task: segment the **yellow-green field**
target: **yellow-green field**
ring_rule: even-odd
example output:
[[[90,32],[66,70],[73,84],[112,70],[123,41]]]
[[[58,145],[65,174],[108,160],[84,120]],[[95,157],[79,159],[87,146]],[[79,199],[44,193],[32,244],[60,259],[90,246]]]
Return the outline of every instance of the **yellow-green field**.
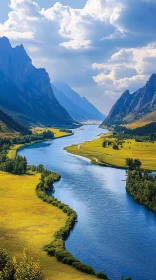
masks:
[[[118,167],[125,167],[125,159],[128,158],[134,158],[134,159],[138,158],[141,160],[143,168],[149,170],[156,170],[156,141],[155,143],[147,142],[137,142],[134,140],[130,140],[132,139],[127,140],[123,143],[123,147],[119,146],[119,150],[114,150],[111,145],[104,148],[103,149],[102,144],[105,139],[109,141],[109,135],[102,135],[101,137],[95,140],[77,145],[70,146],[65,148],[68,152],[82,156],[86,157],[92,160],[93,163],[110,165]],[[110,141],[115,141],[115,139],[111,138]]]
[[[16,156],[16,154],[19,148],[25,145],[21,144],[17,144],[12,146],[11,145],[9,152],[8,150],[8,154],[7,154],[10,159],[14,159]]]
[[[133,129],[144,126],[152,122],[150,121],[136,121],[136,122],[124,125],[123,126],[127,127],[125,128]]]
[[[59,129],[49,128],[45,128],[35,127],[37,128],[33,128],[32,131],[35,134],[39,134],[43,133],[43,131],[47,130],[51,130],[54,134],[54,139],[64,137],[70,135],[70,134],[65,132],[61,132]],[[15,158],[16,154],[18,150],[19,149],[23,146],[25,146],[25,144],[17,144],[12,146],[11,146],[9,151],[8,152],[8,157],[11,159]],[[31,143],[29,144],[31,144],[35,143],[33,142]],[[37,142],[36,140],[35,142]]]
[[[21,254],[24,248],[27,248],[31,256],[40,260],[41,265],[44,269],[46,279],[53,280],[89,280],[94,279],[94,277],[82,273],[69,266],[60,263],[53,257],[49,257],[42,249],[44,245],[49,244],[52,240],[55,232],[65,224],[67,217],[62,211],[57,208],[45,203],[37,197],[35,190],[37,184],[39,180],[39,174],[36,174],[19,176],[6,173],[0,172],[0,243],[6,248],[10,250],[11,254],[18,258]]]
[[[47,130],[49,130],[53,132],[54,133],[54,137],[57,138],[69,135],[71,134],[65,132],[61,132],[59,129],[53,128],[48,128],[34,127],[33,129],[32,127],[32,132],[35,134],[40,134]]]

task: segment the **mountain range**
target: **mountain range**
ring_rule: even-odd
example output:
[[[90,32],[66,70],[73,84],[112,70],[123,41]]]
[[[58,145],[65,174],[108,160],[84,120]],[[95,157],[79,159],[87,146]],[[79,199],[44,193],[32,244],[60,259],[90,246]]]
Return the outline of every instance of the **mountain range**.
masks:
[[[142,120],[146,121],[147,120],[156,121],[156,74],[152,74],[152,75],[149,80],[144,87],[131,94],[128,90],[124,92],[112,108],[109,114],[105,120],[104,121],[102,125],[108,126],[124,124],[132,123],[133,122]]]
[[[91,103],[84,97],[82,97],[76,92],[72,89],[66,84],[62,82],[54,82],[52,85],[53,91],[56,98],[59,102],[68,112],[72,118],[80,122],[90,120],[101,121],[104,119],[104,115]]]
[[[0,39],[0,105],[1,109],[10,115],[15,119],[21,122],[29,124],[33,123],[38,124],[54,126],[73,126],[77,125],[77,124],[68,113],[60,104],[55,97],[52,89],[49,76],[45,69],[38,69],[34,67],[30,58],[22,45],[12,48],[12,47],[9,41],[5,36]]]

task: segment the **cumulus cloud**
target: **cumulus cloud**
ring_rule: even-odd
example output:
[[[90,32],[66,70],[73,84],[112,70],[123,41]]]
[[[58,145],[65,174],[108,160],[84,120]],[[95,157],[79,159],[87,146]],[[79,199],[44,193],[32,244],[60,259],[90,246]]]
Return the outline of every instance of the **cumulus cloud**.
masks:
[[[132,92],[145,84],[146,81],[153,72],[156,72],[156,44],[154,43],[146,47],[140,48],[122,49],[111,56],[111,58],[106,62],[108,63],[100,64],[95,63],[91,66],[99,72],[96,76],[93,77],[94,81],[99,84],[104,85],[106,90],[107,94],[112,95],[116,95],[120,92],[124,90],[128,89]]]

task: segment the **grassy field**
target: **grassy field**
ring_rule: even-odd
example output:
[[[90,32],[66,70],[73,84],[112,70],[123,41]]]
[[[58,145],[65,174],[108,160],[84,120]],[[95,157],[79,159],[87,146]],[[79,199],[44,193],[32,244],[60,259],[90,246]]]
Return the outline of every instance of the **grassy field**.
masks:
[[[144,126],[152,122],[150,121],[136,121],[136,122],[124,125],[123,126],[130,129],[133,129]]]
[[[36,128],[32,128],[32,132],[35,134],[40,134],[47,130],[49,130],[53,132],[54,133],[54,137],[56,138],[63,137],[69,135],[69,133],[63,132],[62,133],[59,129],[53,128],[48,128],[34,127]]]
[[[23,146],[25,146],[25,144],[15,144],[17,145],[13,145],[10,149],[8,153],[8,157],[11,159],[15,158],[18,148],[19,149]],[[61,138],[59,137],[64,137],[70,135],[70,134],[65,132],[61,132],[59,129],[49,128],[48,129],[49,130],[51,130],[54,134],[54,139]],[[37,128],[33,128],[32,131],[35,134],[40,134],[44,131],[47,130],[47,129],[38,127],[39,128],[35,127]],[[34,142],[30,143],[30,144],[34,144],[32,143]]]
[[[17,144],[12,146],[11,145],[9,152],[8,150],[8,154],[7,154],[10,159],[14,159],[16,156],[17,151],[21,146],[22,148],[23,144]]]
[[[137,142],[134,140],[127,140],[123,143],[123,147],[119,146],[119,150],[114,150],[111,145],[104,148],[103,149],[102,144],[104,140],[108,140],[109,135],[104,135],[99,138],[95,140],[77,145],[70,146],[65,148],[68,152],[82,156],[86,157],[92,160],[93,163],[102,164],[100,163],[119,167],[125,167],[125,159],[128,158],[138,158],[140,159],[142,163],[142,167],[148,170],[156,170],[156,141],[155,143],[145,142]],[[110,141],[115,141],[115,139],[111,138]]]
[[[39,174],[19,176],[0,172],[0,243],[18,258],[21,254],[24,248],[27,248],[31,256],[40,260],[41,264],[45,271],[46,279],[53,280],[90,280],[96,278],[82,273],[69,266],[60,263],[53,257],[49,257],[42,249],[44,245],[49,244],[52,240],[55,232],[64,225],[67,218],[67,216],[59,209],[41,201],[36,195],[35,188],[39,180]]]

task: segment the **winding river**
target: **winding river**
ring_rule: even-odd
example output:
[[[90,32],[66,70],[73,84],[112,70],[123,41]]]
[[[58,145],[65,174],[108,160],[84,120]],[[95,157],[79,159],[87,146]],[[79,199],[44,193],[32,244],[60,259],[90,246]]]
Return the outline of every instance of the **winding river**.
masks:
[[[57,172],[62,175],[61,181],[55,184],[55,196],[60,200],[71,206],[78,214],[78,222],[66,243],[66,248],[76,257],[82,261],[92,266],[97,270],[101,270],[105,272],[111,280],[120,280],[122,274],[126,277],[132,277],[133,280],[156,280],[156,215],[134,201],[130,195],[125,190],[125,181],[126,172],[122,170],[92,165],[88,159],[68,154],[68,153],[62,149],[66,146],[94,139],[101,133],[107,132],[95,126],[89,125],[83,127],[83,129],[76,129],[73,136],[62,138],[44,143],[40,143],[21,149],[19,153],[27,158],[29,164],[42,164],[49,169]]]

